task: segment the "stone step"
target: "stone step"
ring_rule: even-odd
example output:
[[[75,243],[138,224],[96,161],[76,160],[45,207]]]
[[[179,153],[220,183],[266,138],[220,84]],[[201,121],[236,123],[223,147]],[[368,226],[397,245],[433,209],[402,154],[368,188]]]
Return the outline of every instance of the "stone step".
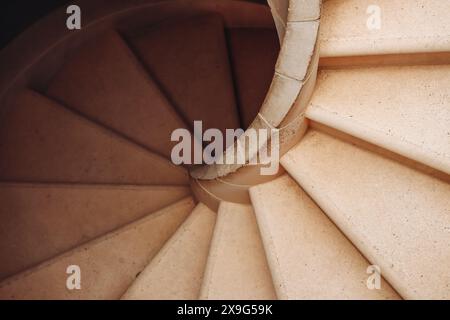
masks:
[[[130,37],[129,41],[137,55],[145,65],[149,72],[158,82],[173,104],[192,127],[195,120],[203,120],[203,129],[216,128],[223,131],[240,127],[238,110],[236,104],[232,75],[230,66],[223,22],[221,16],[217,14],[209,14],[191,19],[168,21],[146,29],[142,29],[139,33]]]
[[[47,92],[49,96],[69,107],[78,111],[89,118],[99,122],[132,140],[169,159],[174,142],[170,141],[171,134],[177,128],[188,128],[153,80],[136,58],[120,36],[116,33],[111,31],[85,44],[71,55],[67,61],[50,82]]]
[[[450,0],[444,0],[360,0],[332,0],[323,2],[320,34],[319,38],[321,57],[356,56],[366,55],[403,54],[425,52],[441,52],[450,51],[450,27],[448,23],[450,16]]]
[[[279,42],[276,30],[272,29],[256,28],[232,28],[227,31],[231,62],[236,90],[237,97],[242,125],[246,128],[253,122],[260,109],[271,84],[274,73],[274,69],[278,55],[279,49]]]
[[[450,85],[450,64],[440,66],[418,66],[369,68],[341,70],[323,70],[319,73],[318,82],[311,103],[305,115],[312,120],[408,158],[450,175]]]
[[[183,185],[188,184],[188,172],[182,168],[177,167],[169,161],[138,146],[124,139],[110,131],[68,110],[51,100],[31,90],[24,90],[12,98],[10,102],[5,106],[9,108],[0,121],[0,180],[18,182],[37,182],[127,184],[166,185]]]
[[[371,263],[381,267],[381,273],[404,299],[450,299],[450,254],[450,188],[449,184],[374,153],[315,130],[311,130],[298,145],[281,159],[282,164],[288,172],[315,201],[330,218]]]
[[[273,181],[250,188],[251,198],[261,233],[275,288],[280,299],[399,299],[398,295],[385,281],[381,280],[379,289],[367,285],[371,273],[367,273],[370,264],[301,188],[289,176],[285,175]]]
[[[200,291],[203,276],[215,223],[216,217],[216,213],[207,208],[206,206],[200,203],[193,211],[188,218],[143,271],[127,291],[122,298],[128,300],[161,300],[194,300],[198,298]]]
[[[30,270],[8,279],[0,284],[0,299],[119,299],[124,292],[186,218],[195,206],[192,198],[186,198],[174,204],[135,222],[44,263]],[[78,275],[68,267],[78,265],[80,273],[80,289],[69,290],[66,283],[73,284],[71,277]]]
[[[0,237],[0,255],[2,262],[0,266],[0,279],[6,278],[65,252],[84,243],[123,226],[171,204],[189,195],[189,189],[185,187],[159,186],[96,185],[38,184],[21,184],[0,183],[0,218],[2,222]]]
[[[199,299],[226,300],[254,300],[277,299],[273,285],[264,250],[252,206],[226,202],[222,202],[219,208],[218,215],[205,272],[203,283]]]

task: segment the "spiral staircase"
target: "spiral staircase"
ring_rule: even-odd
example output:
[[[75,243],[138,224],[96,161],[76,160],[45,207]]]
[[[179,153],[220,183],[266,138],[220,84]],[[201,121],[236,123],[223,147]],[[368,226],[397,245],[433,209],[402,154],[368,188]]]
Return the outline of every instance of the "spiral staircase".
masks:
[[[65,29],[66,9],[57,10],[31,27],[0,53],[0,240],[0,299],[450,299],[450,0],[269,0],[269,6],[242,1],[204,0],[144,0],[132,1],[77,1],[83,13],[83,28],[77,32]],[[192,129],[195,120],[201,120],[205,129],[267,129],[280,135],[281,167],[276,175],[260,175],[261,165],[207,164],[176,166],[171,161],[171,133],[178,128]],[[366,26],[367,8],[373,4],[382,8],[382,28],[373,31]],[[68,288],[69,266],[79,266],[80,288]],[[374,265],[381,275],[381,287],[372,288],[369,282]]]

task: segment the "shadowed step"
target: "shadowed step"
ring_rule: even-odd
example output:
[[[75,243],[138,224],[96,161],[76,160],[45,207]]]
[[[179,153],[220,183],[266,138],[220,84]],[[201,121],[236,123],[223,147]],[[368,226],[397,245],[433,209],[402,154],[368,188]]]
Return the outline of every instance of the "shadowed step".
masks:
[[[188,184],[188,174],[184,169],[174,166],[171,162],[136,145],[118,136],[106,129],[68,110],[34,91],[26,90],[14,96],[8,105],[7,113],[0,121],[0,179],[10,181],[40,182],[130,184],[179,185]]]
[[[157,186],[137,186],[38,184],[13,184],[1,183],[0,188],[0,217],[2,221],[0,228],[0,256],[4,258],[0,268],[0,279],[10,276],[113,230],[162,208],[189,195],[189,189],[185,187]]]
[[[185,219],[194,207],[194,202],[192,198],[187,198],[109,234],[90,242],[40,265],[30,270],[6,280],[0,284],[0,299],[118,299],[125,292],[128,287]],[[67,268],[72,265],[80,267],[80,289],[69,290],[66,284],[69,276],[66,272]]]
[[[231,61],[241,120],[244,128],[247,128],[255,118],[261,107],[270,86],[274,72],[274,68],[277,58],[279,50],[279,41],[277,35],[276,30],[272,29],[256,28],[232,28],[227,31]]]
[[[175,129],[187,127],[157,86],[140,64],[129,48],[117,33],[110,32],[87,43],[73,54],[55,76],[48,87],[47,94],[66,105],[118,132],[146,147],[170,159],[171,150],[174,144],[170,140],[171,134]]]
[[[219,15],[210,14],[186,20],[169,21],[140,31],[138,35],[131,37],[130,43],[151,74],[156,79],[175,106],[187,120],[191,126],[195,120],[202,120],[204,129],[216,128],[225,133],[225,129],[239,128],[239,115],[236,105],[231,71],[223,22]]]
[[[202,204],[198,204],[197,206],[183,224],[143,271],[127,291],[122,298],[130,300],[141,299],[147,300],[152,299],[173,299],[192,300],[197,299],[201,288],[202,280],[210,245],[212,235],[216,218],[216,213],[212,211]]]

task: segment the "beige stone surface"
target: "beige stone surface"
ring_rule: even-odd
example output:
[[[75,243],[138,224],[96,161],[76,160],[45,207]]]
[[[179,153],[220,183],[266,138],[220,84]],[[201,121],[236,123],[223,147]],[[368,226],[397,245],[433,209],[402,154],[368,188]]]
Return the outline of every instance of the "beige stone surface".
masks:
[[[171,204],[189,195],[189,187],[153,186],[122,186],[106,185],[20,184],[0,183],[0,218],[2,222],[0,228],[0,280],[15,274],[113,230]]]
[[[440,66],[420,66],[369,68],[345,70],[324,70],[319,73],[319,78],[316,89],[306,114],[310,119],[364,140],[444,172],[450,175],[450,65]]]
[[[333,0],[324,2],[322,13],[320,33],[319,39],[322,57],[370,55],[427,52],[441,52],[450,50],[450,4],[450,0]],[[369,29],[366,24],[369,18],[373,15],[373,11],[367,12],[370,5],[378,6],[380,10],[381,29]]]
[[[198,180],[197,182],[205,189],[213,195],[218,199],[225,201],[244,204],[250,204],[250,201],[248,193],[248,186],[244,185],[234,184],[222,180],[219,178],[212,180]]]
[[[288,21],[290,22],[303,21],[307,21],[316,20],[320,18],[321,10],[321,4],[322,0],[289,0],[288,17]]]
[[[277,127],[283,120],[293,106],[303,86],[303,82],[279,74],[275,74],[273,78],[268,92],[260,111],[261,115],[273,126]]]
[[[164,244],[182,223],[194,207],[194,202],[192,198],[186,198],[178,202],[129,225],[55,258],[19,275],[8,279],[0,284],[0,299],[118,299]],[[81,276],[81,290],[67,290],[66,281],[69,276],[66,272],[67,268],[72,265],[80,266]]]
[[[206,165],[191,169],[190,172],[191,177],[204,180],[211,180],[219,177],[223,177],[238,170],[245,165],[241,162],[237,163],[236,162],[230,164],[226,162],[227,157],[236,157],[237,143],[233,145],[229,146],[221,156],[217,158],[217,162],[210,165]],[[265,145],[273,132],[275,128],[262,117],[259,113],[250,126],[248,131],[248,129],[237,139],[242,147],[243,145],[242,151],[245,157],[245,164],[258,155],[257,154],[258,148],[251,147],[251,145],[247,142],[251,137],[254,130],[266,129],[267,135],[258,137],[258,145]]]
[[[218,215],[205,272],[203,283],[199,299],[275,299],[276,297],[259,232],[252,206],[222,202],[219,208]]]
[[[233,173],[226,176],[220,179],[220,180],[233,185],[244,186],[248,187],[254,185],[264,183],[273,180],[273,176],[263,175],[261,173],[261,167],[264,167],[265,165],[260,164],[258,165],[254,165],[246,166],[240,169],[237,173]],[[284,169],[279,165],[279,170],[275,176],[281,175],[284,173]]]
[[[211,180],[192,180],[191,185],[192,191],[198,199],[204,203],[210,208],[215,211],[217,211],[221,201],[245,204],[250,204],[250,200],[248,190],[251,186],[270,181],[283,174],[285,172],[280,164],[278,167],[278,172],[273,175],[262,175],[260,171],[268,165],[248,165],[241,168],[236,172],[228,175],[223,178],[218,178]]]
[[[124,139],[110,131],[68,110],[34,91],[24,90],[14,96],[8,105],[2,106],[8,108],[6,113],[0,120],[0,179],[4,181],[83,183],[129,184],[179,185],[188,184],[188,175],[186,170],[175,166],[169,161],[138,146]]]
[[[216,213],[210,210],[204,204],[200,203],[176,232],[167,242],[157,255],[156,255],[122,297],[122,299],[132,300],[169,299],[196,300],[199,295],[206,263],[207,259],[216,218]]]
[[[317,78],[317,72],[319,60],[319,54],[317,46],[313,55],[311,63],[308,68],[308,74],[303,82],[297,97],[294,103],[285,115],[282,121],[278,127],[281,128],[285,127],[293,123],[300,115],[304,114],[312,96],[315,89],[316,82]]]
[[[276,11],[272,9],[271,12],[273,16],[274,23],[276,27],[279,40],[279,43],[282,44],[286,30],[286,23],[280,17]]]
[[[268,0],[267,2],[271,8],[283,22],[287,22],[287,19],[289,7],[291,1],[289,0]]]
[[[366,283],[369,276],[366,271],[369,263],[301,188],[296,183],[293,179],[286,175],[271,182],[250,188],[251,198],[259,226],[277,294],[280,299],[398,299],[399,297],[387,283],[383,281],[381,285],[381,290],[369,290]]]
[[[179,128],[188,128],[153,80],[136,58],[122,38],[116,32],[109,32],[85,44],[68,57],[66,62],[51,81],[47,90],[48,95],[89,117],[109,127],[152,150],[170,159],[171,150],[175,143],[170,141],[172,131]]]
[[[307,74],[315,51],[317,38],[319,29],[319,21],[308,21],[304,22],[291,22],[287,24],[286,32],[277,63],[276,67],[276,71],[282,75],[290,77],[299,81],[304,81]]]
[[[203,203],[209,208],[214,211],[217,211],[221,201],[221,199],[204,187],[200,181],[200,180],[195,179],[191,179],[190,181],[190,185],[192,193],[198,201]]]
[[[279,131],[280,151],[279,149],[280,158],[301,140],[308,128],[309,124],[308,120],[305,118],[304,114],[300,114],[300,115],[290,121],[290,123],[280,129]],[[283,171],[282,165],[279,165],[279,174]]]
[[[299,144],[282,158],[282,164],[290,174],[315,201],[370,262],[379,266],[382,274],[403,298],[414,299],[448,299],[450,295],[450,232],[450,185],[442,181],[368,151],[359,148],[317,131],[311,130]]]
[[[271,0],[269,2],[281,43],[281,48],[275,68],[275,73],[271,85],[258,115],[248,128],[271,128],[281,126],[286,127],[299,118],[304,111],[311,96],[315,84],[319,59],[319,48],[317,44],[320,20],[313,12],[318,12],[320,17],[321,1],[316,0],[308,2],[302,0],[292,4],[287,0]],[[204,166],[189,171],[193,178],[205,180],[210,180],[223,177],[240,169],[244,165],[231,165],[224,164]],[[292,7],[290,14],[294,21],[287,23],[288,8]],[[246,137],[242,134],[241,138]]]

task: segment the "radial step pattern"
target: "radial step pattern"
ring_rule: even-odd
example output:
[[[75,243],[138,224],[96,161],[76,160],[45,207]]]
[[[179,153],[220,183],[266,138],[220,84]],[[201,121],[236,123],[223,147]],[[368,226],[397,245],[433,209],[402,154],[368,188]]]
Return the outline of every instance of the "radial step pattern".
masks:
[[[376,154],[317,131],[311,130],[300,143],[283,157],[281,162],[288,172],[317,203],[352,242],[367,257],[370,262],[379,266],[382,274],[403,298],[414,299],[422,298],[445,299],[450,298],[450,263],[450,188],[449,184]]]
[[[236,104],[231,69],[229,61],[223,21],[220,15],[210,14],[186,20],[169,21],[147,29],[140,30],[139,34],[131,37],[130,42],[138,56],[145,64],[150,74],[154,76],[158,81],[174,106],[193,127],[194,120],[202,120],[204,129],[215,128],[222,130],[236,128],[240,127],[238,110]]]
[[[104,128],[72,112],[34,91],[26,90],[13,97],[15,98],[8,106],[7,114],[0,120],[0,179],[8,181],[82,183],[131,184],[179,185],[188,184],[188,175],[186,170],[175,166],[171,162],[136,145],[126,140]]]
[[[374,272],[368,273],[369,263],[311,199],[289,176],[286,175],[272,182],[253,187],[250,192],[257,219],[278,297],[282,299],[398,299],[398,294],[383,280],[379,289],[367,285],[370,275]]]
[[[194,202],[192,198],[187,198],[139,220],[133,223],[44,263],[35,268],[8,279],[0,284],[0,299],[118,299],[122,295],[137,276],[145,267],[168,239],[182,223],[194,207]],[[78,266],[80,273],[80,289],[70,290],[67,284],[71,280],[67,271],[70,266]]]
[[[183,224],[142,272],[136,280],[130,287],[121,299],[131,300],[174,299],[193,300],[198,298],[200,291],[202,280],[215,223],[216,217],[216,213],[212,211],[200,202]]]
[[[324,70],[320,72],[316,89],[306,115],[310,119],[381,147],[446,173],[450,175],[450,85],[450,64],[441,66],[419,66],[370,68],[346,70]]]
[[[153,151],[165,156],[170,159],[171,150],[174,144],[170,140],[171,134],[175,129],[187,127],[155,83],[146,72],[124,41],[117,33],[111,31],[87,43],[68,58],[68,62],[59,70],[52,80],[47,91],[48,95],[70,107],[139,143]]]
[[[1,183],[0,188],[0,218],[2,222],[0,229],[0,257],[7,257],[0,266],[0,279],[10,276],[104,234],[171,204],[189,195],[189,188],[183,187],[88,185],[47,184],[11,184]]]
[[[222,202],[219,208],[217,220],[200,295],[200,299],[275,299],[276,297],[255,217],[252,206]]]

